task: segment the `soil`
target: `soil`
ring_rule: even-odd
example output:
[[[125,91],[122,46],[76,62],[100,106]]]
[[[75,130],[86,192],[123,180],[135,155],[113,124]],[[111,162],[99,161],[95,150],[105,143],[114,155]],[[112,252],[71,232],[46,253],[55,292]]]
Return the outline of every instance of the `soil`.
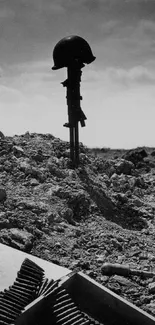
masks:
[[[78,168],[72,169],[70,165],[69,152],[69,144],[49,134],[36,134],[27,132],[23,135],[11,137],[0,137],[0,242],[10,246],[37,256],[73,270],[81,270],[92,278],[149,313],[155,315],[155,187],[155,148],[137,148],[130,151],[121,149],[113,150],[109,148],[95,149],[87,148],[80,143],[80,163]],[[127,265],[132,270],[146,271],[154,273],[149,277],[142,273],[135,275],[115,274],[111,275],[104,271],[104,263],[117,263],[122,266]]]

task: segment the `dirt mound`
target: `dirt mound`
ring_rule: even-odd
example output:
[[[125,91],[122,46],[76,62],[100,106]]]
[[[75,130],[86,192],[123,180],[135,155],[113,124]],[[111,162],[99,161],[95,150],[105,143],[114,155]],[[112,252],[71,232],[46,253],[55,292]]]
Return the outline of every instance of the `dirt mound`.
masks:
[[[0,190],[5,196],[0,202],[0,242],[33,254],[53,262],[72,269],[79,269],[83,271],[117,293],[152,313],[151,305],[155,299],[155,293],[149,290],[150,279],[141,279],[135,276],[128,279],[118,276],[102,276],[102,264],[106,262],[128,264],[132,267],[148,270],[154,267],[155,255],[154,237],[155,233],[154,219],[155,201],[154,185],[155,181],[154,156],[146,152],[148,161],[144,161],[145,165],[149,165],[149,171],[142,165],[137,167],[135,162],[125,156],[114,153],[117,158],[113,157],[109,149],[104,153],[104,157],[92,155],[90,151],[80,143],[80,166],[75,170],[70,169],[69,156],[69,143],[56,138],[50,134],[32,134],[28,132],[23,135],[11,137],[0,137]]]

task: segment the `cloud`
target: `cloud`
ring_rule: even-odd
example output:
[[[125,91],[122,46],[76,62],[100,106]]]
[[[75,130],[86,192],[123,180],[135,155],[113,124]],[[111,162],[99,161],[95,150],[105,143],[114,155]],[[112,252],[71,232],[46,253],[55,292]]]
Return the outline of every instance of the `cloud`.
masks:
[[[144,33],[148,34],[149,38],[150,37],[154,36],[155,30],[155,21],[151,20],[144,19],[140,20],[139,24],[139,28],[141,28],[144,32]]]
[[[0,20],[12,18],[14,18],[15,14],[14,10],[10,9],[11,8],[7,8],[3,7],[5,8],[1,8],[0,13]]]
[[[37,11],[42,15],[44,15],[45,12],[48,15],[63,14],[65,11],[64,1],[62,0],[33,0],[33,2],[30,0],[28,2],[30,7],[35,10],[39,10]],[[26,4],[27,2],[27,0],[23,0],[25,1]]]
[[[57,12],[61,13],[64,9],[63,2],[62,0],[32,0],[34,1],[28,0],[19,0],[12,2],[8,1],[10,0],[5,0],[5,2],[1,3],[0,2],[1,11],[4,12],[11,13],[9,12],[14,12],[18,15],[20,11],[22,15],[23,13],[27,14],[27,12],[32,12],[33,10],[34,14],[37,10],[37,14],[43,12],[41,13],[47,12],[48,14],[48,10],[49,10],[54,13]]]
[[[6,0],[2,3],[0,0],[0,12],[4,13],[10,10],[14,13],[14,17],[10,16],[9,20],[3,22],[3,35],[1,35],[1,60],[7,63],[28,61],[39,59],[43,59],[50,53],[52,54],[53,44],[63,37],[72,34],[76,34],[81,35],[88,40],[97,53],[97,58],[99,62],[108,61],[112,64],[126,61],[134,60],[134,55],[141,57],[148,54],[154,56],[153,39],[153,17],[153,5],[144,11],[145,1],[103,0],[65,0],[18,0],[12,1]],[[152,1],[148,0],[147,3],[152,3]]]
[[[3,85],[0,85],[0,103],[1,105],[5,103],[13,103],[21,101],[23,101],[23,95],[20,91],[15,88]]]
[[[96,60],[97,64],[101,67],[110,66],[120,66],[124,68],[130,67],[129,68],[133,67],[137,65],[143,65],[147,61],[152,59],[153,60],[155,56],[155,41],[154,37],[155,33],[155,21],[150,19],[138,19],[133,22],[129,21],[115,20],[111,19],[108,21],[104,21],[104,19],[102,23],[100,19],[98,22],[98,34],[96,38],[93,45],[95,54],[97,58]]]
[[[94,12],[95,11],[99,10],[100,8],[100,0],[86,0],[84,1],[85,0],[81,1],[81,4],[89,10]]]
[[[109,0],[107,1],[105,0],[99,2],[102,3],[102,8],[106,7],[105,8],[105,13],[106,17],[112,16],[116,18],[116,17],[127,22],[130,22],[139,19],[150,19],[154,17],[155,17],[155,4],[154,0]]]
[[[0,79],[2,77],[3,73],[3,69],[0,65]]]
[[[114,21],[114,19],[112,20],[113,19],[109,20],[106,22],[100,22],[99,25],[99,31],[105,38],[105,36],[109,36],[114,33],[115,33],[117,29],[118,32],[118,27],[120,27],[120,21],[115,19]]]
[[[99,21],[98,24],[98,28],[100,32],[103,37],[107,36],[122,39],[128,38],[130,41],[131,37],[133,39],[143,38],[144,39],[146,37],[154,40],[155,26],[155,21],[150,18],[150,19],[145,18],[137,19],[134,22],[130,21],[125,21],[123,20],[123,16],[122,19],[111,19],[107,21]]]
[[[13,89],[20,92],[24,97],[23,100],[29,99],[33,99],[38,94],[43,96],[46,98],[50,98],[56,94],[57,94],[57,89],[60,88],[60,82],[61,78],[58,82],[57,79],[57,75],[51,69],[51,61],[48,59],[45,60],[32,62],[27,62],[19,64],[15,64],[11,66],[5,68],[2,79],[1,81],[8,91],[8,97],[12,96],[12,92],[9,94],[9,90]]]
[[[155,82],[155,71],[149,71],[146,67],[142,66],[137,66],[127,70],[123,69],[109,68],[106,72],[110,77],[112,79],[116,81],[120,82],[124,85],[132,85],[132,83],[148,85],[146,84],[154,84]]]
[[[33,73],[47,72],[51,70],[52,58],[41,60],[37,60],[28,62],[24,62],[17,64],[11,65],[10,69],[16,71],[18,73],[24,72]]]
[[[83,77],[84,82],[88,84],[93,84],[96,88],[101,86],[101,84],[103,88],[109,92],[113,90],[114,89],[119,91],[126,88],[128,89],[137,87],[142,86],[146,87],[144,86],[154,85],[155,83],[155,61],[154,64],[154,69],[152,64],[148,67],[146,62],[146,66],[135,66],[129,69],[118,68],[114,67],[109,67],[102,70],[92,68],[86,71],[86,73]]]
[[[54,1],[49,4],[49,10],[52,12],[50,13],[61,14],[65,12],[65,11],[64,7],[61,2],[57,0],[57,1],[54,2]]]

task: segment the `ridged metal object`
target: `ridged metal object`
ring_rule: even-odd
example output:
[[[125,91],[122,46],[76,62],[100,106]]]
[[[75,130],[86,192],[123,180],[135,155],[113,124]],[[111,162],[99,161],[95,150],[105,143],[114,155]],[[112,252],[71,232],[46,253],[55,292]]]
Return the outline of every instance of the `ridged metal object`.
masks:
[[[60,287],[56,289],[53,295],[53,301],[51,305],[51,313],[50,318],[51,324],[68,325],[93,325],[97,324],[100,325],[102,324],[93,319],[85,313],[80,310],[79,306],[76,306],[76,305],[67,290],[63,288]]]
[[[39,267],[34,263],[27,259],[23,263],[20,270],[17,274],[17,277],[12,286],[0,293],[0,325],[86,325],[143,325],[155,325],[155,318],[151,316],[113,293],[109,290],[88,277],[81,272],[72,272],[60,279],[55,281],[46,279],[44,275],[44,270]]]
[[[100,323],[89,316],[85,313],[81,311],[80,307],[76,305],[69,293],[67,289],[64,288],[59,284],[60,280],[55,281],[51,280],[50,282],[46,281],[43,283],[39,293],[46,301],[46,297],[50,296],[50,299],[47,299],[45,310],[43,307],[42,312],[38,311],[38,317],[36,312],[35,315],[35,321],[37,325],[46,325],[50,324],[57,325],[55,324],[62,325],[106,325]]]
[[[27,258],[23,262],[15,280],[12,286],[0,293],[0,325],[6,325],[13,324],[18,317],[21,313],[25,306],[26,306],[38,297],[39,291],[42,285],[45,280],[44,270],[35,263]]]

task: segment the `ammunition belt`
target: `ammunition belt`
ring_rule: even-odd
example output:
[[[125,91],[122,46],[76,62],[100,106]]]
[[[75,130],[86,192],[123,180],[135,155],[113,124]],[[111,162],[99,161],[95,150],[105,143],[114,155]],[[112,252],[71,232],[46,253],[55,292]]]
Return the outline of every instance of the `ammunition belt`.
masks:
[[[55,324],[64,325],[104,325],[97,321],[92,318],[82,311],[80,307],[76,305],[74,301],[69,293],[67,289],[64,288],[60,285],[59,287],[59,280],[54,282],[50,281],[44,288],[41,294],[46,298],[50,293],[50,299],[48,302],[48,308],[46,308],[46,314],[44,310],[43,315],[39,314],[38,320],[37,318],[36,320],[36,324],[41,325],[46,325],[45,316],[46,315],[47,323],[48,325],[50,320],[50,324],[57,325]]]
[[[69,292],[59,284],[60,281],[49,280],[45,278],[43,269],[33,262],[26,258],[22,264],[20,269],[14,282],[12,286],[0,293],[0,325],[11,325],[15,324],[19,317],[21,313],[25,312],[25,307],[41,295],[47,303],[40,313],[39,309],[37,314],[35,312],[35,324],[40,325],[52,324],[55,325],[57,324],[62,325],[103,325],[92,318],[82,311],[80,307],[76,305]],[[51,299],[46,299],[49,295]]]
[[[0,293],[0,325],[4,325],[13,324],[24,308],[26,306],[38,297],[40,290],[42,286],[46,281],[44,274],[44,270],[36,264],[27,258],[23,262],[15,280],[12,286]]]

